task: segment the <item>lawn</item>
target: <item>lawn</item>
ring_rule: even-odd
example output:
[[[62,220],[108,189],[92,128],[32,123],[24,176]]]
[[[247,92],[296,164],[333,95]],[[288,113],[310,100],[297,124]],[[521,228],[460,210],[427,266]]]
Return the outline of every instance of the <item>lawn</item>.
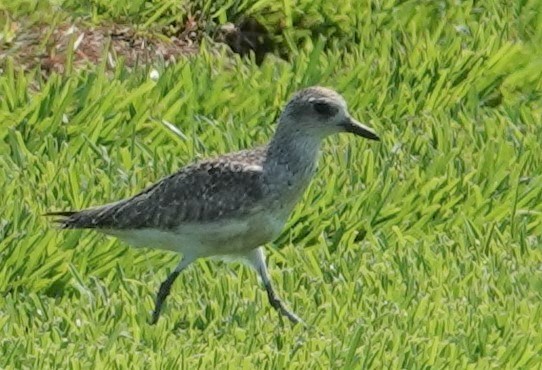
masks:
[[[542,0],[503,1],[451,1],[345,0],[336,4],[327,0],[193,1],[85,1],[2,0],[0,8],[0,128],[0,369],[74,368],[289,369],[540,369],[542,356]],[[271,137],[278,112],[294,91],[317,83],[342,92],[354,117],[372,126],[383,140],[378,144],[343,135],[325,141],[317,174],[280,237],[267,248],[270,272],[279,293],[307,323],[307,327],[281,322],[252,270],[242,265],[211,260],[197,262],[179,277],[155,327],[148,324],[157,287],[180,259],[175,253],[132,248],[118,241],[86,231],[59,231],[42,214],[50,210],[77,209],[124,198],[194,160],[263,143]],[[11,51],[17,22],[54,24],[78,17],[88,25],[131,24],[139,34],[167,38],[194,15],[201,24],[197,32],[197,50],[167,63],[158,61],[133,65],[104,58],[85,68],[74,63],[75,53],[68,54],[64,71],[44,73],[35,66],[25,69]],[[212,40],[213,29],[244,14],[253,15],[271,31],[275,46],[259,66],[253,57],[239,57]],[[159,78],[149,78],[154,68]]]

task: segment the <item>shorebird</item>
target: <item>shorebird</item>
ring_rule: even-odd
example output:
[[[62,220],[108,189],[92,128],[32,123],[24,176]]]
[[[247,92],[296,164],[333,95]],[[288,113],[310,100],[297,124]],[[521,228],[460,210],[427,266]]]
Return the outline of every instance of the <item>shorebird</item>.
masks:
[[[181,252],[182,260],[160,285],[150,323],[157,323],[163,304],[170,292],[172,285],[181,272],[197,259],[214,256],[231,256],[246,260],[256,271],[264,285],[271,306],[294,323],[302,322],[300,318],[285,305],[274,289],[266,266],[263,246],[278,237],[289,215],[313,177],[322,140],[331,134],[347,132],[372,140],[380,140],[374,131],[351,117],[343,97],[331,89],[315,86],[298,91],[289,101],[280,116],[275,134],[267,145],[224,155],[194,163],[163,179],[132,197],[113,203],[78,211],[49,212],[45,215],[60,216],[56,221],[64,229],[90,229],[119,238],[129,244]]]

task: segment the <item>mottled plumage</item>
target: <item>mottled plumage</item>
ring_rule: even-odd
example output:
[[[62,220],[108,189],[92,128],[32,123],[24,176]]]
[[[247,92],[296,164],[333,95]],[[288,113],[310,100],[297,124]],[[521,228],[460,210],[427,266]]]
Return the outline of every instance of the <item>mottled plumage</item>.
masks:
[[[275,135],[268,145],[225,155],[192,164],[165,178],[131,198],[106,205],[75,212],[65,211],[48,213],[61,217],[59,221],[62,228],[72,229],[81,228],[92,229],[118,237],[136,246],[145,246],[173,250],[183,254],[183,258],[177,267],[160,286],[152,321],[156,323],[163,302],[169,293],[173,281],[190,263],[199,258],[217,255],[232,255],[244,258],[251,263],[262,279],[273,307],[294,322],[301,321],[296,315],[288,310],[273,290],[265,265],[262,246],[278,236],[290,213],[308,185],[315,171],[317,158],[322,139],[329,135],[341,132],[348,132],[378,141],[376,134],[349,116],[344,99],[332,90],[320,87],[311,87],[299,92],[289,101],[281,115]]]
[[[166,231],[175,229],[182,223],[207,222],[247,213],[261,202],[266,190],[262,181],[262,162],[265,156],[266,146],[251,151],[247,150],[192,164],[163,179],[129,199],[94,208],[67,214],[60,212],[59,216],[69,216],[60,221],[61,228],[116,229],[139,229],[152,228]]]

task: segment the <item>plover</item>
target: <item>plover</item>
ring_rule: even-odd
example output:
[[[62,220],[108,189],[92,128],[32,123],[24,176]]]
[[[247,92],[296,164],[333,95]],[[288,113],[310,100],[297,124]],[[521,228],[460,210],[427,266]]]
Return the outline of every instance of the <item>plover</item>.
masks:
[[[231,256],[244,259],[256,270],[264,285],[271,306],[294,323],[301,322],[300,318],[286,306],[274,290],[265,262],[263,245],[274,240],[280,233],[289,215],[313,177],[322,140],[332,134],[346,132],[374,140],[380,140],[374,131],[349,116],[344,98],[332,89],[315,86],[298,91],[286,105],[280,117],[274,137],[267,145],[224,155],[192,164],[161,180],[134,196],[117,202],[79,211],[50,212],[46,215],[61,216],[57,221],[63,229],[92,229],[118,238],[132,245],[164,249],[182,253],[182,260],[160,285],[156,298],[151,324],[157,322],[163,304],[179,274],[197,259],[214,256]]]

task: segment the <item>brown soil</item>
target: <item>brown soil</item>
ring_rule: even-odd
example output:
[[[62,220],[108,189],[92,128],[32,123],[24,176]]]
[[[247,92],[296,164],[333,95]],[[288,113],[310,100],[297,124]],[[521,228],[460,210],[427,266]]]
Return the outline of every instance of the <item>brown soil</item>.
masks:
[[[26,25],[24,20],[10,22],[10,37],[0,37],[0,69],[10,57],[16,66],[28,71],[38,67],[45,76],[52,72],[65,73],[70,56],[73,68],[79,69],[91,65],[99,64],[105,56],[107,68],[113,69],[121,57],[126,67],[144,66],[159,63],[169,64],[184,56],[196,54],[203,32],[195,17],[190,17],[175,35],[168,36],[158,31],[140,31],[133,25],[125,25],[112,23],[99,25],[91,25],[82,21],[64,22],[56,25],[46,24]],[[266,54],[274,51],[274,46],[267,30],[258,22],[250,18],[244,18],[235,24],[227,24],[218,28],[215,37],[215,41],[227,44],[234,52],[244,56],[254,52],[256,63],[261,65]]]
[[[56,72],[63,73],[67,64],[70,48],[73,52],[72,57],[73,67],[79,68],[100,63],[103,57],[107,57],[107,66],[112,69],[116,64],[119,58],[123,58],[125,66],[130,67],[152,64],[158,62],[170,63],[182,56],[194,54],[198,49],[199,34],[196,22],[189,19],[185,25],[185,29],[176,36],[169,37],[156,33],[138,31],[134,26],[111,24],[96,26],[87,24],[83,22],[67,22],[56,25],[37,25],[27,26],[22,22],[11,22],[11,30],[13,35],[10,40],[4,40],[0,45],[0,67],[4,64],[8,58],[12,58],[16,66],[29,70],[39,66],[44,73]]]

